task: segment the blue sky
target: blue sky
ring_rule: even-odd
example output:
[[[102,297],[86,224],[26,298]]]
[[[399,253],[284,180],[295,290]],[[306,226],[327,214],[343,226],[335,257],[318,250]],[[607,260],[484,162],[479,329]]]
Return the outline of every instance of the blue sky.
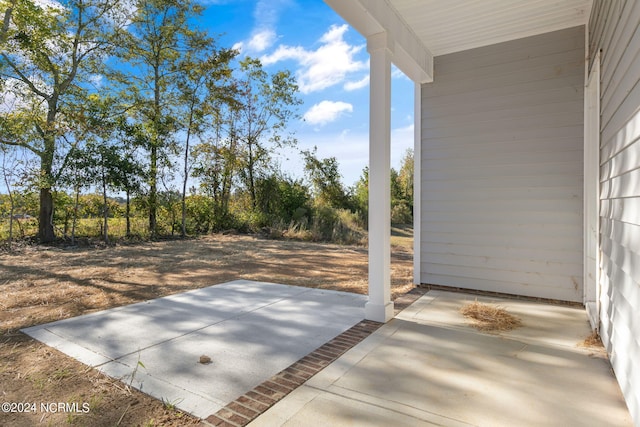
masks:
[[[360,176],[363,168],[368,164],[368,146],[369,56],[366,50],[366,40],[351,27],[321,0],[201,0],[206,7],[201,24],[209,29],[213,35],[218,34],[217,40],[220,46],[238,48],[242,54],[260,58],[267,71],[290,69],[297,79],[303,104],[298,111],[305,119],[290,123],[290,130],[294,130],[301,150],[317,146],[319,158],[335,156],[338,160],[345,185],[352,185]],[[413,147],[413,83],[394,67],[392,86],[392,167],[398,167],[406,149]],[[299,155],[290,151],[281,161],[284,169],[295,177],[302,177],[302,162]]]

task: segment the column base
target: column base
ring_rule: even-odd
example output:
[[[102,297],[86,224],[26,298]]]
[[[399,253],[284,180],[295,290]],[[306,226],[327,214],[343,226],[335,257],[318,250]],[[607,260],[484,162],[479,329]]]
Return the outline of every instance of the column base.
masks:
[[[382,323],[386,323],[394,317],[394,303],[390,301],[384,305],[372,303],[373,302],[369,301],[365,304],[365,319]]]

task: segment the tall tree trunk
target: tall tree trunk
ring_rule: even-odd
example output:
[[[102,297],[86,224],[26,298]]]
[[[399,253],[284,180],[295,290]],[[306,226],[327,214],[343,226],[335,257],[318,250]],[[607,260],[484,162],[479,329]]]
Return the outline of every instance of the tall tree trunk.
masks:
[[[149,230],[152,237],[155,237],[157,233],[157,220],[156,216],[157,212],[157,147],[155,143],[151,148],[151,160],[149,184],[150,185],[149,198]]]
[[[253,145],[250,140],[249,144],[248,156],[249,154],[248,161],[248,172],[250,196],[251,200],[252,208],[255,212],[257,205],[254,176],[254,166],[253,149]]]
[[[103,210],[103,219],[104,223],[103,232],[103,238],[105,243],[109,243],[108,234],[108,223],[109,209],[107,197],[107,191],[106,178],[103,172],[102,179],[102,185],[103,201],[104,205]]]
[[[10,192],[9,196],[10,200],[10,206],[9,227],[8,246],[8,250],[11,251],[12,242],[13,234],[13,228],[14,216],[15,208],[13,199]]]
[[[38,232],[39,240],[43,243],[49,243],[55,241],[55,233],[53,223],[54,204],[51,189],[54,180],[53,173],[53,162],[55,154],[55,124],[57,109],[57,96],[53,96],[48,102],[47,122],[43,134],[44,149],[40,155],[41,165],[40,203],[39,220],[39,228]]]
[[[160,85],[161,79],[160,70],[162,62],[157,52],[153,66],[154,74],[154,97],[153,128],[154,134],[152,140],[150,156],[150,173],[149,216],[149,229],[151,237],[155,237],[157,233],[157,205],[158,151],[160,144],[160,135],[165,135],[160,131],[161,111],[161,92]]]
[[[184,166],[184,175],[182,192],[181,209],[182,209],[181,216],[182,214],[181,223],[181,235],[183,238],[186,237],[186,193],[188,177],[189,168],[188,167],[188,160],[190,139],[191,131],[193,124],[193,103],[191,106],[187,131],[185,147]]]
[[[75,190],[75,199],[74,204],[72,224],[71,239],[71,245],[75,245],[76,230],[77,226],[78,211],[79,203],[80,187],[76,185]]]
[[[54,210],[52,193],[50,188],[41,188],[40,193],[39,227],[38,235],[41,242],[44,243],[49,243],[55,241],[55,236],[53,224],[53,208]]]
[[[126,237],[130,237],[131,236],[130,215],[130,192],[127,188],[126,195]]]
[[[6,188],[8,193],[10,205],[9,222],[9,227],[8,246],[9,252],[11,249],[13,233],[13,225],[15,208],[15,204],[13,196],[13,192],[7,175],[7,171],[5,163],[7,157],[3,156],[3,175]]]

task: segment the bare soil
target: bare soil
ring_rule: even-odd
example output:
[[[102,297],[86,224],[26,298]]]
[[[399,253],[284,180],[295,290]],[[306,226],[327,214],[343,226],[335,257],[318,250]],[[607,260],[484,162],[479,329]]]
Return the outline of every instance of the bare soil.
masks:
[[[190,240],[150,242],[102,248],[51,248],[35,246],[23,248],[16,252],[0,254],[0,402],[35,403],[36,407],[28,406],[29,412],[0,412],[0,426],[66,425],[95,426],[185,426],[199,424],[198,420],[173,408],[170,402],[164,403],[128,387],[19,332],[22,328],[239,279],[245,279],[361,293],[367,293],[367,250],[363,247],[275,240],[243,235],[216,235]],[[394,246],[392,250],[392,299],[412,289],[412,252],[408,246]],[[41,404],[53,404],[77,404],[76,411],[43,411]]]

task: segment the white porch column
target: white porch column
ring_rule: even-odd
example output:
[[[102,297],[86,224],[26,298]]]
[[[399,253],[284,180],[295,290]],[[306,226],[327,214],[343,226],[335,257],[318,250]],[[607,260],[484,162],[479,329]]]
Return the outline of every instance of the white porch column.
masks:
[[[393,49],[387,33],[382,32],[367,38],[367,48],[370,54],[370,115],[369,138],[369,245],[369,280],[368,285],[369,299],[365,306],[365,319],[386,323],[394,314],[393,303],[390,299],[390,122],[391,100],[391,57]]]
[[[421,92],[422,83],[415,81],[414,98],[414,172],[413,181],[414,185],[413,202],[413,247],[414,251],[413,262],[413,281],[414,285],[421,285],[421,185],[421,130],[422,122],[421,117],[422,113]]]

